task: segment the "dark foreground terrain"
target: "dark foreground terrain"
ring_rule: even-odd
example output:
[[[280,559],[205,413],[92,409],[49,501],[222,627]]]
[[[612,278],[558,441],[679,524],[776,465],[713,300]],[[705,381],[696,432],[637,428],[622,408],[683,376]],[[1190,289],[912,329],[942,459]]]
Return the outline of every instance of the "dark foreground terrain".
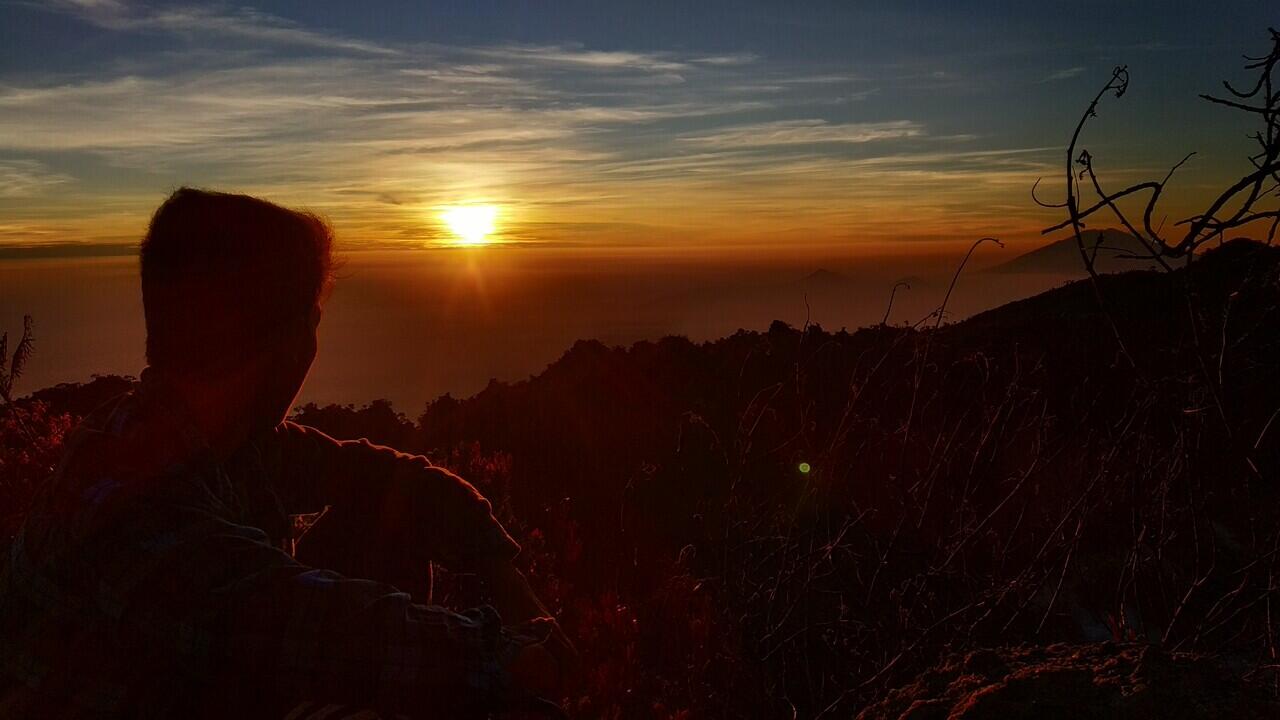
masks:
[[[362,436],[432,456],[482,487],[526,548],[522,559],[583,653],[586,678],[566,706],[581,718],[822,717],[910,718],[1280,716],[1277,648],[1280,448],[1280,250],[1236,240],[1173,273],[1131,272],[1077,283],[949,325],[879,326],[848,333],[782,325],[698,345],[677,337],[617,349],[584,340],[528,382],[493,384],[470,399],[438,398],[418,418],[401,415],[389,405],[302,407],[296,417],[340,437]],[[0,504],[6,533],[18,522],[24,498],[55,461],[61,441],[76,419],[130,383],[106,376],[85,384],[44,389],[0,410]],[[467,578],[444,576],[445,603],[481,602]]]

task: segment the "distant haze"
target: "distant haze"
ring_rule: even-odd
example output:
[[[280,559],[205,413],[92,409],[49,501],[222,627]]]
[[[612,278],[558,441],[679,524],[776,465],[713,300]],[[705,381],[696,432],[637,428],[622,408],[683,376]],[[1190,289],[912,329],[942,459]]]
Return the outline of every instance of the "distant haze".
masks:
[[[740,329],[765,329],[775,318],[800,327],[808,320],[830,329],[855,328],[882,321],[893,285],[901,281],[889,322],[916,323],[938,306],[960,256],[953,253],[921,258],[824,259],[730,264],[691,257],[662,259],[548,250],[488,250],[375,251],[347,253],[321,326],[320,352],[301,400],[360,404],[376,398],[390,398],[400,410],[413,413],[439,394],[471,395],[494,378],[513,382],[536,374],[581,338],[622,345],[677,333],[699,341],[721,337]],[[22,393],[60,382],[87,380],[92,373],[137,374],[143,366],[144,327],[134,258],[111,257],[88,259],[35,259],[0,261],[0,330],[19,331],[24,312],[36,318],[37,352],[19,388]],[[1062,283],[1067,273],[985,273],[980,270],[1018,253],[985,247],[959,281],[947,318],[952,320]]]

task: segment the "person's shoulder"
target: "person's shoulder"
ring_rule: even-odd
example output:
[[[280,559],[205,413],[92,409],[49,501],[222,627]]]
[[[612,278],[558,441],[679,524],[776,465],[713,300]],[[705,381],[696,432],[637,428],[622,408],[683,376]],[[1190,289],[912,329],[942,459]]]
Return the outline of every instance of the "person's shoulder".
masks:
[[[317,428],[290,420],[285,420],[275,426],[269,437],[269,441],[273,441],[285,444],[298,443],[336,444],[341,442],[325,432]]]
[[[352,439],[338,439],[315,427],[286,420],[276,426],[272,434],[272,440],[286,446],[309,448],[354,448],[358,451],[370,451],[408,457],[418,457],[414,454],[405,452],[396,448],[376,443],[364,437]]]
[[[86,417],[70,435],[61,462],[48,483],[46,508],[56,515],[109,515],[128,506],[163,502],[166,495],[183,491],[185,486],[194,484],[208,460],[187,447],[161,422],[150,416],[133,395],[126,395]]]
[[[115,473],[121,466],[141,463],[149,453],[143,439],[145,432],[139,427],[142,419],[138,399],[133,393],[127,393],[102,406],[83,418],[68,436],[61,463],[56,474],[65,477],[81,477]]]
[[[130,438],[120,433],[117,426],[113,428],[113,412],[102,412],[87,417],[69,434],[60,463],[52,479],[53,488],[66,492],[94,481],[99,478],[119,475],[130,460],[139,457],[138,449]]]

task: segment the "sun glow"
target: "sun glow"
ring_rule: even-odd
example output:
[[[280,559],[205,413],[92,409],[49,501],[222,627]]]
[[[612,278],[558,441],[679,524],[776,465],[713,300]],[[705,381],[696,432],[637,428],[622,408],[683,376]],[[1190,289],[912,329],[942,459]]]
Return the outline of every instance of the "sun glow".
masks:
[[[498,207],[491,205],[463,205],[445,208],[440,215],[444,223],[457,238],[457,243],[461,245],[483,245],[489,243],[488,236],[495,232]]]

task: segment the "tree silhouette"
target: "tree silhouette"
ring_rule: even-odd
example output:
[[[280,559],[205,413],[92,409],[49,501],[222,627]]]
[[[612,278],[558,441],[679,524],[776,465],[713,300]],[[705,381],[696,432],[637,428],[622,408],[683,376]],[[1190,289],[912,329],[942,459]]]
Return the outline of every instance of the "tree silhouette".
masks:
[[[12,393],[14,385],[21,376],[34,348],[33,324],[31,316],[27,314],[24,318],[22,335],[11,356],[8,352],[8,332],[0,334],[0,396],[7,404],[12,402]]]
[[[1066,209],[1069,218],[1045,229],[1044,234],[1071,227],[1089,275],[1096,276],[1094,261],[1101,238],[1090,249],[1082,234],[1088,218],[1107,211],[1144,246],[1147,254],[1139,257],[1154,259],[1166,270],[1171,269],[1169,261],[1179,259],[1190,262],[1199,248],[1212,241],[1224,239],[1229,231],[1269,221],[1265,242],[1273,243],[1280,221],[1280,208],[1265,203],[1280,197],[1280,91],[1276,85],[1275,71],[1280,61],[1280,32],[1270,28],[1271,46],[1269,53],[1259,57],[1246,56],[1245,68],[1257,75],[1251,86],[1242,90],[1226,80],[1222,83],[1229,97],[1200,94],[1206,101],[1255,116],[1262,126],[1250,136],[1258,145],[1258,151],[1248,157],[1252,169],[1213,198],[1204,210],[1176,222],[1172,231],[1165,231],[1164,221],[1153,221],[1162,196],[1174,173],[1195,154],[1190,153],[1172,167],[1160,181],[1148,180],[1111,193],[1105,189],[1095,170],[1093,153],[1079,145],[1087,121],[1097,116],[1098,104],[1109,92],[1121,98],[1130,84],[1127,66],[1115,67],[1109,80],[1096,95],[1079,120],[1067,149],[1065,200],[1060,203],[1043,203],[1032,190],[1033,197],[1040,206]],[[1139,225],[1117,204],[1120,200],[1145,193],[1147,198]],[[1098,198],[1092,205],[1082,206],[1082,196],[1089,191]]]

